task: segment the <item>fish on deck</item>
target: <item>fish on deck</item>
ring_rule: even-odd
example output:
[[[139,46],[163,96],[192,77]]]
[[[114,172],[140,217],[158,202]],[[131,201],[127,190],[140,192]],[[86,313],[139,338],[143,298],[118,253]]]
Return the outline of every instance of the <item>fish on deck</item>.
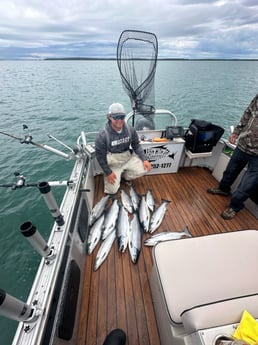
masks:
[[[120,205],[117,223],[117,234],[118,246],[118,250],[123,253],[126,249],[128,244],[128,240],[130,227],[130,222],[128,214],[126,210],[123,205]]]
[[[163,220],[163,219],[165,215],[167,204],[171,203],[170,202],[169,200],[162,199],[162,203],[160,205],[153,213],[150,220],[149,232],[152,233],[156,230],[157,230]]]
[[[108,200],[109,202],[110,195],[105,195],[107,196],[102,197],[95,205],[92,210],[90,214],[90,218],[89,225],[92,225],[101,215],[104,211],[106,207]]]
[[[167,231],[161,232],[150,237],[144,241],[144,245],[149,246],[155,246],[157,243],[165,241],[172,240],[180,239],[184,237],[192,237],[192,236],[187,226],[181,231],[175,232]]]
[[[137,212],[134,212],[133,217],[130,224],[129,241],[129,250],[132,262],[137,263],[140,253],[141,249],[143,232],[142,229]]]
[[[104,240],[115,228],[117,220],[119,209],[118,200],[116,199],[114,199],[112,204],[106,214],[103,226],[102,236],[102,240]]]

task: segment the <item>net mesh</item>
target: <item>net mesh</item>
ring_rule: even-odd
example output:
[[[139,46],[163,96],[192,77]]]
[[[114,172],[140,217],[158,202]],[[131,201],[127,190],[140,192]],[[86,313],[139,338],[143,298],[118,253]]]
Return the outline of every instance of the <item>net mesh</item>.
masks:
[[[143,114],[152,114],[155,110],[155,95],[154,84],[158,51],[158,43],[155,34],[143,31],[129,30],[124,30],[120,36],[117,47],[117,62],[122,81],[123,86],[131,101],[132,109],[136,112]]]

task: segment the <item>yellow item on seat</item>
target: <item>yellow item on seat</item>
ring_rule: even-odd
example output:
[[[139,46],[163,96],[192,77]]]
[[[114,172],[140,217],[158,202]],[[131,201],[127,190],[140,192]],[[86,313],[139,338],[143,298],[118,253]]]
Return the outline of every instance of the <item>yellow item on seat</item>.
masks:
[[[232,336],[236,339],[243,340],[249,344],[253,345],[258,343],[258,323],[249,312],[245,310],[242,315],[241,320],[236,330]]]

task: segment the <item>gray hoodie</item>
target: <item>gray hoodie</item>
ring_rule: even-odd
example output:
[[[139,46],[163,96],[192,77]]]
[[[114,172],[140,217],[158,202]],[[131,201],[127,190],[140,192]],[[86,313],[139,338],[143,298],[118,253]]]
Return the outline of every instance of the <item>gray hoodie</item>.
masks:
[[[125,123],[120,134],[114,130],[113,130],[109,122],[108,122],[103,130],[99,132],[96,138],[95,143],[96,157],[101,167],[106,175],[109,175],[112,171],[109,166],[107,162],[107,153],[121,153],[129,150],[133,150],[139,157],[143,162],[146,158],[142,147],[140,143],[138,135],[135,129],[131,126]]]

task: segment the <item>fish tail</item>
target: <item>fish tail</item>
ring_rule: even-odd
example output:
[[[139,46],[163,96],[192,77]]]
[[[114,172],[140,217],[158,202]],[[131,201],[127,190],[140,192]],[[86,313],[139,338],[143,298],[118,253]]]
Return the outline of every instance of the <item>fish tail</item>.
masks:
[[[111,198],[112,202],[116,200],[120,200],[119,199],[117,194],[109,194],[109,198],[110,200]]]
[[[189,230],[188,226],[186,226],[183,231],[184,231],[185,235],[188,237],[192,237],[192,235]]]

